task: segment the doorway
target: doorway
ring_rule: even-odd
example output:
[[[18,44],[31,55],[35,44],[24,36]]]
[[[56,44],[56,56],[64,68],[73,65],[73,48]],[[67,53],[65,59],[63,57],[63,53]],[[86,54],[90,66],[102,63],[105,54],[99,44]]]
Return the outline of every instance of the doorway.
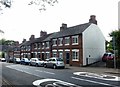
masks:
[[[44,53],[42,53],[42,60],[44,60]]]
[[[70,54],[68,51],[66,54],[66,64],[69,64]]]

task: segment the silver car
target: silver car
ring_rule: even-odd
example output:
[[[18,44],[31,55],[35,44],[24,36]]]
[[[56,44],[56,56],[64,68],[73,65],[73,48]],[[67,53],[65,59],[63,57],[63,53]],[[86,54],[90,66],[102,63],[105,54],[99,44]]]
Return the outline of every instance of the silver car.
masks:
[[[39,66],[43,66],[44,65],[44,61],[42,60],[40,59],[42,58],[31,58],[30,61],[29,65]]]
[[[58,68],[62,67],[60,68],[65,68],[65,64],[64,63],[63,58],[53,57],[48,59],[46,59],[48,60],[44,62],[44,67],[46,68],[47,67],[51,67],[55,69]]]

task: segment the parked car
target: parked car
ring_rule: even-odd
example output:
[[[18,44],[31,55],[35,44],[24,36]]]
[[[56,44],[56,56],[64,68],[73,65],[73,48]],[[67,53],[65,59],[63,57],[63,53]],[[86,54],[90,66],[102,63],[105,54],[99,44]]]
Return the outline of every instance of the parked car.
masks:
[[[113,60],[114,58],[114,54],[110,53],[105,53],[102,58],[102,61],[105,62],[108,60]]]
[[[44,61],[40,58],[31,58],[30,61],[29,65],[39,66],[43,66],[44,65]]]
[[[27,58],[22,58],[20,62],[20,64],[28,65],[30,62],[31,61]]]
[[[62,58],[52,57],[53,58],[49,58],[46,62],[45,60],[44,65],[45,69],[47,67],[51,67],[55,69],[61,67],[61,68],[65,68],[65,66],[64,62]]]
[[[11,58],[7,58],[7,62],[9,63],[13,63],[14,61],[14,57],[9,57]]]
[[[14,58],[14,63],[20,63],[21,62],[20,58]]]
[[[0,58],[1,62],[5,62],[7,60],[4,58]]]

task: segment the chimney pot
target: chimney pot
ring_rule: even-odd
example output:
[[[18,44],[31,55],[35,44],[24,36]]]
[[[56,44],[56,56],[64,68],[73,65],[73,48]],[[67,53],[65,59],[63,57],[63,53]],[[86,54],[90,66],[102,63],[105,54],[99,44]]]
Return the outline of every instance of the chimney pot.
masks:
[[[96,15],[95,17],[95,15],[91,15],[89,21],[89,23],[92,23],[97,25]]]
[[[61,28],[60,26],[60,31],[62,31],[66,29],[67,29],[67,24],[63,23],[62,24]]]

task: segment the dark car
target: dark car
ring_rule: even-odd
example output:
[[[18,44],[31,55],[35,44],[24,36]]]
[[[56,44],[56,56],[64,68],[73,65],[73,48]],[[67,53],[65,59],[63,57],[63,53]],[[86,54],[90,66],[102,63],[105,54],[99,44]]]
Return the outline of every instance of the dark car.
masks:
[[[28,65],[30,62],[31,61],[27,58],[22,58],[20,62],[20,64]]]
[[[114,58],[114,54],[110,53],[105,53],[102,58],[102,61],[105,62],[108,60],[113,60]]]
[[[14,58],[12,57],[8,58],[7,59],[8,64],[9,63],[13,63],[14,62]]]

